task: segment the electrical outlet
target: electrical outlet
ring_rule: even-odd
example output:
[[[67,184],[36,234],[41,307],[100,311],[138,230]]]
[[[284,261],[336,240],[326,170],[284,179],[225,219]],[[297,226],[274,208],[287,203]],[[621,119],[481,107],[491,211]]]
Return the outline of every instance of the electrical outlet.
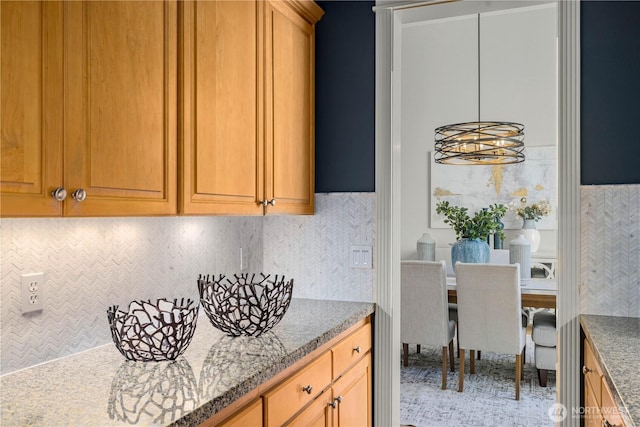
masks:
[[[22,291],[22,314],[43,310],[44,302],[44,294],[43,290],[44,278],[44,273],[30,273],[21,275]]]
[[[372,268],[372,246],[351,246],[351,268],[363,268],[368,269]]]

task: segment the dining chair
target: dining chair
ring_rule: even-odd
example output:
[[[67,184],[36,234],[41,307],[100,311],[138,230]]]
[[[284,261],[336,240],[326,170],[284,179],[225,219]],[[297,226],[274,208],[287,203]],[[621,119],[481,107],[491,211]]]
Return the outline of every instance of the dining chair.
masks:
[[[519,264],[492,264],[458,263],[456,267],[457,294],[459,330],[458,328],[460,352],[459,384],[458,391],[463,392],[465,349],[470,349],[470,373],[475,374],[475,350],[512,354],[515,354],[515,399],[520,400],[520,382],[523,375],[524,354],[526,350],[526,327],[522,320]]]
[[[442,389],[446,389],[447,371],[447,353],[449,356],[450,370],[455,371],[453,355],[453,340],[455,329],[455,323],[449,319],[448,302],[446,283],[446,269],[444,261],[436,262],[416,260],[403,260],[401,264],[401,339],[403,345],[403,366],[408,366],[408,344],[422,344],[442,346]]]

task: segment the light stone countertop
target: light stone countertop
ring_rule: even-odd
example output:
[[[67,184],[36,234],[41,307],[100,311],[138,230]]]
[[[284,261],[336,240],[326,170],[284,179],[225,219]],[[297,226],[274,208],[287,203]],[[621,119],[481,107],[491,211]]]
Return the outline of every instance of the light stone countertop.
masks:
[[[375,303],[293,299],[282,321],[270,331],[259,337],[229,337],[213,327],[202,310],[193,339],[186,352],[174,362],[127,362],[112,343],[110,344],[0,377],[1,410],[0,421],[3,426],[62,426],[195,425],[205,420],[229,404],[374,312]]]
[[[638,426],[640,421],[640,318],[591,315],[581,315],[580,320],[584,333],[592,345],[598,362],[603,371],[605,379],[612,392],[614,400],[620,411],[624,421],[627,427]]]

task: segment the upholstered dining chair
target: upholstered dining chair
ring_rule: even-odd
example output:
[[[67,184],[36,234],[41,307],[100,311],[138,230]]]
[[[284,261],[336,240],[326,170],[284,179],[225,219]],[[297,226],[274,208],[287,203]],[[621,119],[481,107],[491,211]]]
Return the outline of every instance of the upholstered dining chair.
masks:
[[[458,263],[456,267],[457,297],[458,308],[460,359],[458,392],[463,392],[465,354],[465,349],[470,349],[470,373],[475,374],[474,350],[478,350],[515,355],[515,399],[520,400],[520,381],[523,374],[524,355],[526,340],[526,327],[522,320],[519,264],[482,264]]]
[[[442,389],[446,389],[447,371],[447,352],[449,355],[450,370],[454,372],[453,345],[455,326],[453,321],[449,319],[448,302],[446,283],[446,268],[444,262],[437,262],[414,260],[406,260],[401,262],[401,341],[403,345],[403,365],[408,366],[408,344],[424,344],[438,346],[442,346]]]

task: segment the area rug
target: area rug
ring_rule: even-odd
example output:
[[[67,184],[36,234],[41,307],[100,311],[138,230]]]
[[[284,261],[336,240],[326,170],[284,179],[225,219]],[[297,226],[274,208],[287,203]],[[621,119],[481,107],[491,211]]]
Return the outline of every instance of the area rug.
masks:
[[[555,372],[549,372],[547,387],[539,387],[534,361],[534,346],[527,334],[527,350],[524,379],[521,383],[520,400],[515,401],[515,356],[482,352],[482,358],[475,363],[476,374],[469,374],[469,357],[467,351],[465,371],[464,389],[462,393],[457,392],[459,358],[456,358],[456,372],[448,372],[446,391],[441,389],[441,348],[422,346],[420,354],[416,353],[416,346],[410,346],[408,367],[401,367],[401,423],[418,427],[455,426],[518,426],[531,427],[556,425],[547,413],[556,400],[556,379]]]

